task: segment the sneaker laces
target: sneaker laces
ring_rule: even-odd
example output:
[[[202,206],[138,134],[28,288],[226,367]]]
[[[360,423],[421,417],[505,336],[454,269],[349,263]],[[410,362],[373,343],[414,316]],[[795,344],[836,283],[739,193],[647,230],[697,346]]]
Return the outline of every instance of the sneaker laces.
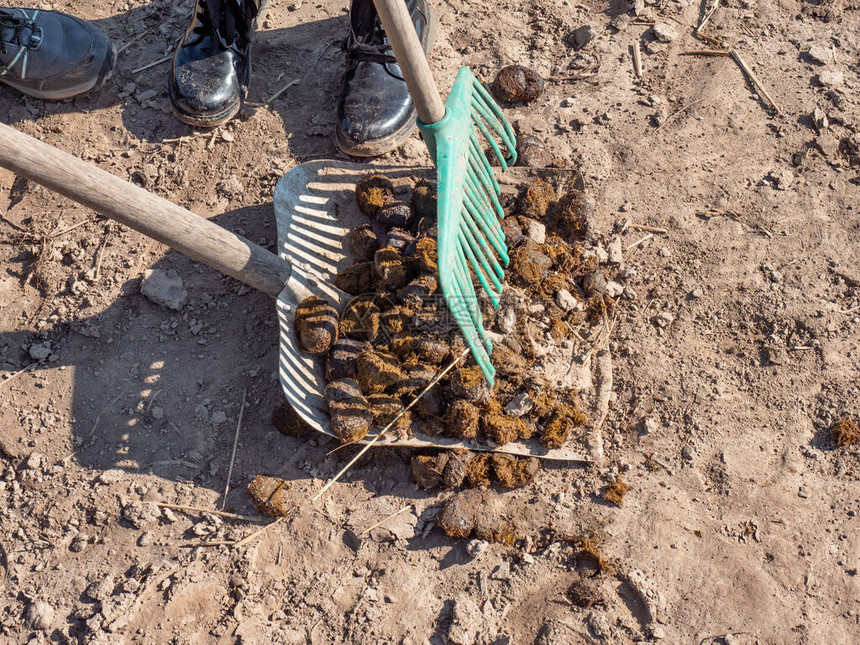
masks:
[[[0,55],[5,56],[9,54],[8,46],[14,46],[17,50],[13,58],[0,68],[0,76],[5,75],[21,60],[22,64],[21,77],[25,77],[27,53],[31,49],[38,48],[42,36],[41,29],[35,25],[35,21],[22,10],[23,17],[7,10],[0,10]]]
[[[253,21],[257,14],[257,7],[255,3],[248,0],[204,0],[198,4],[201,10],[198,14],[199,23],[193,30],[200,38],[213,34],[223,49],[236,49],[240,51],[244,48],[250,37]]]

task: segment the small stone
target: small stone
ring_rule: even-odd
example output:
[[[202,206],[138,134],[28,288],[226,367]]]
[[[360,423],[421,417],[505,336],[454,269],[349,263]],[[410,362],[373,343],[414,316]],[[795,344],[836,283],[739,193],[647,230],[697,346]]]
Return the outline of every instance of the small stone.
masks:
[[[661,22],[657,22],[652,28],[655,37],[659,42],[668,43],[674,41],[678,35],[674,27],[673,27],[667,23]]]
[[[560,289],[555,295],[555,301],[558,307],[564,311],[570,311],[576,308],[578,304],[577,298],[567,289]]]
[[[608,259],[609,263],[615,264],[619,265],[623,263],[623,247],[621,237],[614,237],[610,242],[607,247]]]
[[[52,351],[50,342],[46,341],[45,342],[36,344],[36,343],[30,345],[28,352],[31,358],[35,360],[43,360],[49,357]]]
[[[506,414],[515,417],[521,417],[531,412],[535,404],[528,392],[519,392],[504,408]]]
[[[827,132],[825,132],[815,138],[815,144],[824,155],[829,158],[833,158],[837,155],[839,147],[839,140]]]
[[[568,38],[568,42],[574,49],[579,50],[587,46],[597,35],[597,31],[590,25],[583,25],[572,32]]]
[[[545,278],[552,267],[552,260],[541,252],[535,249],[524,245],[515,249],[511,255],[511,277],[513,278],[524,287],[529,287],[539,282]]]
[[[28,457],[25,463],[26,468],[33,470],[41,470],[46,463],[46,457],[42,454],[38,452],[32,452]]]
[[[85,590],[85,594],[90,598],[95,601],[101,602],[112,595],[115,585],[115,579],[110,575],[108,575],[103,578],[90,584]]]
[[[515,308],[511,306],[501,308],[496,318],[496,325],[500,332],[505,334],[510,333],[516,328],[516,315]]]
[[[164,415],[164,409],[159,406],[153,406],[151,410],[151,415],[154,420],[159,420],[163,419]]]
[[[103,472],[99,475],[98,480],[101,484],[110,485],[122,481],[126,474],[121,469],[111,469]]]
[[[621,295],[624,291],[624,286],[615,281],[611,281],[607,283],[605,292],[607,296],[612,297],[617,297]]]
[[[478,539],[474,539],[469,541],[466,548],[467,553],[474,559],[480,556],[488,549],[489,545],[487,541]]]
[[[615,30],[620,32],[624,30],[629,26],[630,22],[630,18],[628,14],[624,13],[615,16],[610,22],[610,26]]]
[[[519,65],[512,65],[501,68],[492,85],[493,93],[498,100],[509,102],[527,102],[536,100],[543,92],[545,85],[545,81],[535,70]]]
[[[43,601],[35,601],[27,608],[26,615],[27,622],[32,629],[43,631],[48,631],[54,626],[55,616],[55,610],[51,605]]]
[[[173,270],[164,271],[160,269],[146,270],[140,286],[141,293],[151,301],[158,305],[174,310],[180,310],[186,302],[187,292],[184,288],[182,278]]]
[[[505,560],[495,568],[490,575],[491,579],[502,581],[509,579],[511,574],[510,565],[508,561]]]
[[[521,224],[525,224],[522,228],[526,237],[537,244],[544,244],[546,241],[546,227],[542,222],[529,218],[522,218]]]
[[[690,299],[699,299],[703,297],[703,290],[700,288],[694,288],[688,295],[689,300]]]
[[[583,288],[587,297],[590,298],[604,294],[608,283],[605,273],[601,269],[597,269],[586,274],[583,279]]]
[[[775,187],[779,190],[788,190],[795,180],[794,174],[789,169],[785,169],[771,172],[769,176]]]
[[[211,422],[215,425],[221,425],[227,421],[227,417],[225,411],[217,410],[212,413]]]
[[[243,194],[245,189],[243,185],[236,175],[230,175],[217,185],[216,190],[229,199],[233,199],[238,197]]]
[[[642,434],[647,435],[654,433],[658,428],[658,423],[651,417],[644,419],[640,425],[640,429]]]
[[[123,508],[123,518],[130,522],[136,529],[141,529],[158,521],[161,516],[161,512],[156,503],[150,502],[132,501]]]
[[[840,70],[823,70],[818,76],[818,80],[821,85],[825,87],[834,88],[840,87],[844,82],[844,72]]]
[[[655,624],[650,626],[649,629],[652,638],[656,640],[661,640],[666,638],[666,633],[665,629],[661,626]]]
[[[807,489],[805,487],[801,486],[798,491],[798,496],[801,498],[805,499],[809,498],[809,493]]]
[[[674,316],[671,312],[667,311],[663,311],[654,316],[653,321],[658,327],[665,328],[669,326],[674,320]]]
[[[825,65],[829,63],[831,59],[831,51],[824,47],[819,45],[815,45],[809,48],[807,53],[812,60],[818,64]]]
[[[73,540],[69,547],[72,552],[79,553],[83,551],[86,547],[89,541],[89,537],[85,534],[78,534]]]

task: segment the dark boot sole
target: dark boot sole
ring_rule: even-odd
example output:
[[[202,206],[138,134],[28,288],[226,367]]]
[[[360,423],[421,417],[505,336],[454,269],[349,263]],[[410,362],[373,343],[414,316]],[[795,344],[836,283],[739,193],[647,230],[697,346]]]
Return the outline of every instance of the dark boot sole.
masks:
[[[385,138],[359,144],[353,141],[347,140],[341,136],[339,131],[336,131],[335,142],[339,150],[344,154],[355,157],[377,157],[388,153],[400,147],[410,138],[417,128],[416,120],[412,119],[403,126]],[[437,18],[427,2],[428,26],[428,37],[426,54],[431,50],[435,42]]]
[[[41,100],[61,100],[80,97],[102,88],[113,75],[116,59],[116,51],[112,44],[109,53],[97,76],[78,85],[57,90],[40,90],[17,84],[13,81],[0,78],[0,83],[3,83],[24,94]]]

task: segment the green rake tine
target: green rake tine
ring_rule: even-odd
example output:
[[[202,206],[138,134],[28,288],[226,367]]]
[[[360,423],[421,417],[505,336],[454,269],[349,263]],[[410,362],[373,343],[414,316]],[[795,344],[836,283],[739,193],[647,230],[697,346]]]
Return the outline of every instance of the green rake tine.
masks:
[[[485,241],[488,239],[487,231],[480,229],[477,225],[471,213],[464,206],[463,219],[468,222],[469,228],[473,235],[476,243],[483,254],[492,258],[494,265],[494,269],[500,280],[504,278],[504,272],[503,267],[499,266],[498,261],[493,253],[489,251],[490,244]]]
[[[498,281],[504,279],[504,271],[493,254],[484,252],[485,245],[480,243],[482,233],[468,214],[464,214],[463,219],[466,223],[466,227],[464,231],[469,237],[470,246],[484,259],[489,258],[492,262],[493,272],[487,271],[495,286],[498,291],[502,292],[502,285]]]
[[[502,170],[506,170],[508,165],[505,157],[502,153],[500,148],[482,120],[481,119],[473,118],[473,122],[479,129],[493,150],[500,163]],[[473,107],[480,110],[473,101]]]
[[[492,188],[491,192],[494,194],[500,194],[500,188],[488,159],[481,149],[477,135],[473,128],[470,138],[470,145],[472,153],[470,156],[470,164],[474,163],[482,170],[482,175]]]
[[[473,156],[470,156],[469,162],[470,168],[470,174],[475,176],[478,182],[486,194],[490,195],[493,208],[499,219],[504,219],[505,215],[504,211],[498,198],[498,193],[493,190],[493,186],[488,184],[486,176],[480,167],[479,163],[475,161]]]
[[[490,229],[491,223],[487,221],[484,211],[482,209],[475,206],[472,196],[467,193],[464,197],[464,205],[468,211],[478,222],[482,222]],[[492,246],[507,265],[509,261],[507,253],[503,241],[498,240],[495,236],[490,236],[489,241]]]
[[[483,105],[491,111],[496,118],[494,122],[502,128],[494,128],[497,135],[502,139],[511,155],[508,161],[510,165],[514,165],[517,159],[516,144],[516,136],[512,128],[498,105],[492,98],[487,90],[481,83],[474,79],[473,85],[476,90],[483,101]],[[474,93],[472,97],[473,103],[475,100]]]
[[[497,281],[491,271],[485,260],[477,258],[469,242],[461,241],[461,246],[469,262],[473,269],[473,271],[484,290],[490,298],[494,308],[498,308],[498,298],[495,293],[491,288],[486,277],[492,278],[495,284]],[[501,290],[500,283],[497,289]]]
[[[456,264],[460,278],[462,293],[465,294],[471,293],[472,297],[464,296],[465,301],[469,302],[469,306],[465,308],[474,327],[478,337],[482,344],[487,355],[492,352],[492,344],[483,327],[483,318],[478,306],[478,302],[472,282],[464,268],[467,264],[461,245],[457,245],[456,251],[459,260]]]
[[[466,253],[475,272],[485,291],[490,295],[494,308],[498,308],[498,298],[495,292],[501,293],[502,289],[502,285],[499,279],[504,275],[498,276],[498,263],[492,255],[488,256],[493,260],[494,267],[492,269],[475,236],[474,223],[464,216],[464,222],[460,224],[467,242],[465,246]],[[491,290],[481,272],[493,283],[494,290]],[[479,265],[483,272],[478,271],[477,266]]]
[[[497,211],[495,204],[498,200],[495,194],[489,193],[485,186],[479,180],[474,177],[474,173],[467,171],[465,179],[470,189],[480,197],[483,204],[489,213],[493,213],[489,218],[493,225],[501,235],[501,228],[499,220],[504,218],[504,213],[499,203]],[[502,233],[501,238],[505,239]],[[501,209],[501,215],[498,213]]]

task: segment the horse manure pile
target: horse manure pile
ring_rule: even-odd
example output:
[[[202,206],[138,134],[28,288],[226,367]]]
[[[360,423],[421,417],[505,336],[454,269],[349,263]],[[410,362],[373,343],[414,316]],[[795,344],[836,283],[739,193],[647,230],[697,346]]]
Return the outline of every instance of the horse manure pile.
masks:
[[[535,177],[515,192],[501,195],[506,216],[501,225],[510,254],[500,308],[495,310],[479,288],[483,318],[494,344],[492,359],[497,371],[495,387],[489,388],[471,357],[447,373],[407,412],[400,412],[467,348],[442,296],[437,277],[436,187],[422,179],[406,189],[398,188],[387,177],[377,174],[362,178],[356,185],[356,203],[369,222],[353,231],[348,239],[355,262],[337,275],[334,284],[355,297],[341,316],[321,298],[307,298],[297,309],[295,323],[302,350],[325,361],[327,384],[325,394],[330,410],[332,431],[344,444],[362,440],[372,428],[391,424],[400,436],[451,437],[490,449],[517,441],[536,440],[549,449],[580,438],[589,419],[582,406],[570,365],[576,349],[585,354],[594,328],[604,328],[613,314],[618,290],[606,255],[588,245],[593,204],[580,189],[559,193],[551,183]],[[416,456],[412,468],[415,480],[423,487],[486,486],[493,481],[506,489],[530,482],[538,468],[537,460],[455,451],[433,456]]]

